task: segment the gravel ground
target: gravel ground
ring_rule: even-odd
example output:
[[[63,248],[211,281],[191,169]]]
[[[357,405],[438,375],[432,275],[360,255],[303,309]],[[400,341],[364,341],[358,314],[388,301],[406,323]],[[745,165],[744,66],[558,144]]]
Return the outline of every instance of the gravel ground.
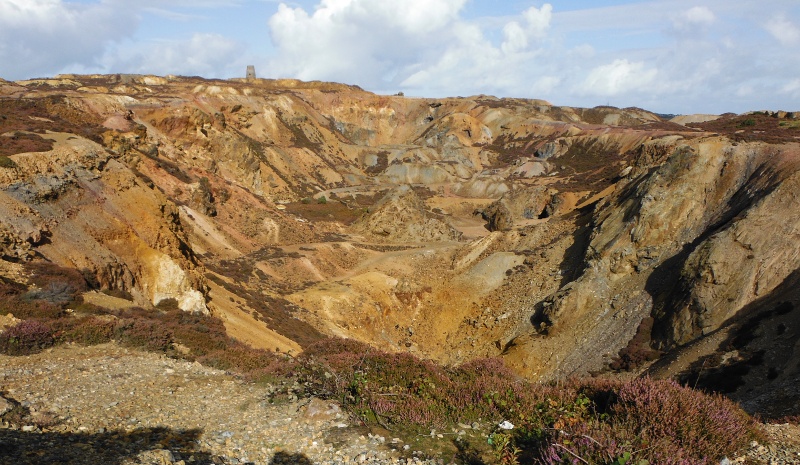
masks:
[[[110,345],[91,347],[67,346],[26,357],[0,356],[0,387],[6,400],[0,399],[0,413],[19,404],[28,409],[28,415],[16,427],[6,422],[0,429],[0,464],[159,464],[341,464],[346,463],[403,464],[426,461],[413,457],[400,457],[405,444],[397,439],[368,434],[363,428],[354,427],[336,405],[317,399],[294,399],[278,404],[270,403],[272,387],[241,382],[223,372],[192,363]]]
[[[419,464],[442,465],[442,460],[425,459],[398,438],[384,437],[353,425],[337,405],[318,399],[290,399],[273,404],[273,386],[245,383],[223,372],[192,363],[107,344],[93,347],[63,346],[28,357],[0,356],[0,414],[7,420],[0,425],[0,465],[23,464],[186,465],[303,464],[382,464],[405,465]],[[800,465],[800,428],[794,425],[764,425],[767,444],[753,443],[746,453],[722,464]]]

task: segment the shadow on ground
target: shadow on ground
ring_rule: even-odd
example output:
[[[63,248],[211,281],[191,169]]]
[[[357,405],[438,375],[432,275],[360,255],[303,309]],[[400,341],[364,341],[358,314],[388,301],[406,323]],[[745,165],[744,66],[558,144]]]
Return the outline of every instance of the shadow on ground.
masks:
[[[197,441],[202,431],[194,429],[190,430],[174,430],[166,428],[141,428],[129,432],[119,431],[111,431],[96,433],[24,432],[20,430],[0,428],[0,465],[42,464],[101,464],[115,465],[127,463],[139,463],[140,454],[147,453],[146,462],[160,463],[169,463],[182,460],[195,465],[210,465],[216,463],[222,463],[219,458],[197,449]]]
[[[308,457],[301,453],[276,452],[274,456],[270,462],[270,465],[313,465],[313,463]]]

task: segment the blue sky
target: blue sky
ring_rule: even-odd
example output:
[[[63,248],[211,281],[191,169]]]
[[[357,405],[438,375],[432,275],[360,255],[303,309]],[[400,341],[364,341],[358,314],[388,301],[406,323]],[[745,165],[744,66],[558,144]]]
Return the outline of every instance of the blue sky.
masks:
[[[0,77],[14,80],[68,73],[123,73],[196,75],[222,78],[241,77],[247,64],[254,64],[260,77],[334,81],[355,84],[373,92],[435,97],[487,94],[505,97],[543,98],[555,104],[590,107],[595,105],[636,106],[663,113],[715,113],[770,109],[800,110],[800,0],[553,0],[549,1],[497,0],[0,0]]]

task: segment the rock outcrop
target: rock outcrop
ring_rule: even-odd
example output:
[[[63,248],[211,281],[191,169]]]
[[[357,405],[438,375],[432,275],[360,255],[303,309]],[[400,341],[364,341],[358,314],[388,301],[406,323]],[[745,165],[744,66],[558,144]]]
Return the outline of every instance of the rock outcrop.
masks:
[[[392,190],[376,203],[371,212],[353,225],[353,231],[364,234],[369,240],[384,242],[407,243],[421,243],[457,241],[461,238],[462,234],[450,225],[427,212],[422,201],[410,186],[404,185]]]

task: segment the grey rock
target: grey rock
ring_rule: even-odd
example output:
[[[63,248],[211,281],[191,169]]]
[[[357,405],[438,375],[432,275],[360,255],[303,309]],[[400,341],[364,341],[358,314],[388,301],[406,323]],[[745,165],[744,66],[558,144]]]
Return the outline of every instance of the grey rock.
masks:
[[[13,404],[9,401],[3,397],[0,397],[0,415],[4,415],[5,414],[13,409]]]

